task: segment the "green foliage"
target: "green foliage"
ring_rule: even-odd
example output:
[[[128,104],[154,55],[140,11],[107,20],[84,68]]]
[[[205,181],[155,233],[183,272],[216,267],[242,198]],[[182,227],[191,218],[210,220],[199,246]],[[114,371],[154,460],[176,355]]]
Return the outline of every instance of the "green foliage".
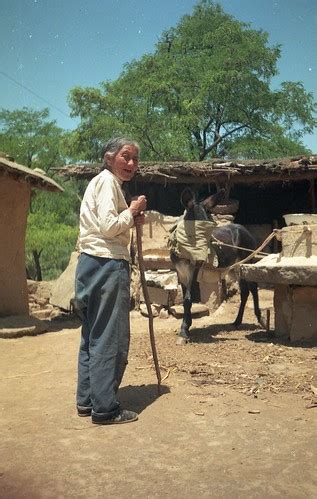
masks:
[[[67,266],[71,252],[74,251],[78,234],[78,218],[80,206],[80,197],[78,193],[78,186],[75,181],[63,182],[64,192],[57,193],[53,192],[33,191],[32,195],[30,211],[28,218],[26,242],[26,263],[29,274],[35,281],[41,277],[45,280],[57,278]],[[34,252],[39,257],[42,276],[40,276],[35,261]]]
[[[55,216],[57,223],[62,223],[73,226],[78,224],[78,217],[80,206],[81,198],[78,193],[79,185],[73,180],[59,183],[64,187],[64,192],[55,192],[33,191],[31,201],[30,212],[40,214],[44,219],[48,216],[52,214]]]
[[[42,277],[46,280],[55,279],[65,269],[68,263],[71,252],[74,251],[78,234],[77,227],[72,227],[60,222],[55,214],[46,214],[45,218],[42,213],[30,213],[28,219],[28,224],[26,242],[26,263],[29,275],[33,279],[37,281],[38,277],[32,252],[36,252],[41,258]]]
[[[294,156],[299,155],[308,155],[310,151],[299,142],[286,137],[277,135],[271,140],[265,138],[248,136],[246,135],[230,145],[229,153],[225,155],[232,159],[240,158],[243,159],[251,159],[255,158],[260,159],[277,158]],[[226,145],[225,143],[221,146],[225,149]]]
[[[56,126],[55,121],[49,121],[49,109],[44,109],[40,111],[35,111],[24,107],[23,109],[11,111],[3,109],[0,112],[0,150],[13,157],[16,162],[31,168],[38,167],[47,172],[52,168],[62,164],[63,160],[60,151],[60,146],[62,138],[62,130]]]
[[[81,117],[81,123],[68,142],[70,153],[79,158],[99,160],[100,147],[111,135],[124,134],[135,137],[142,145],[143,159],[167,160],[176,157],[190,160],[197,159],[202,160],[211,156],[231,155],[244,140],[273,142],[276,146],[274,153],[281,141],[283,146],[280,152],[302,151],[300,140],[304,133],[312,133],[316,121],[314,114],[316,107],[312,94],[307,93],[300,82],[284,82],[277,91],[271,91],[270,81],[277,73],[277,62],[280,55],[280,46],[268,46],[268,34],[260,30],[255,30],[225,13],[219,5],[207,0],[203,0],[196,5],[191,15],[184,16],[176,26],[164,32],[156,46],[154,54],[148,54],[126,65],[117,81],[102,83],[99,89],[77,87],[71,90],[69,100],[73,116]],[[266,148],[269,155],[271,148]]]

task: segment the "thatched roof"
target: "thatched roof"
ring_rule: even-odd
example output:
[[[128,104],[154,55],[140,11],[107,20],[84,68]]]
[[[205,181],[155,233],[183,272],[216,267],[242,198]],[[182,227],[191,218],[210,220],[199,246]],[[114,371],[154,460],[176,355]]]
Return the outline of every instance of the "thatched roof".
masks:
[[[42,173],[19,164],[0,156],[0,176],[7,175],[14,177],[17,180],[22,180],[31,184],[31,187],[34,188],[51,191],[63,191],[62,187],[49,177]]]
[[[183,162],[179,161],[156,163],[158,162],[141,162],[139,166],[139,170],[135,177],[135,181],[164,184],[177,183],[193,184],[206,183],[216,183],[222,178],[230,178],[230,183],[248,183],[292,180],[292,181],[317,178],[317,155],[306,157],[305,156],[267,160],[253,160],[239,161],[216,159],[204,162]],[[59,175],[84,179],[91,179],[101,171],[101,164],[96,163],[94,164],[75,164],[66,166],[58,170]]]

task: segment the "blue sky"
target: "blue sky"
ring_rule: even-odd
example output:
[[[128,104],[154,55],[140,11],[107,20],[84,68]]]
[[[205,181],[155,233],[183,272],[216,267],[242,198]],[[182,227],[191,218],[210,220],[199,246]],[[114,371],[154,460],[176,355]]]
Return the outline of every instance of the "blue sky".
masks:
[[[176,25],[183,15],[191,13],[196,0],[0,0],[0,107],[12,110],[26,106],[38,110],[49,106],[51,118],[56,120],[58,125],[65,129],[73,129],[78,122],[69,116],[67,97],[69,90],[75,86],[87,86],[98,87],[101,81],[117,79],[124,64],[153,51],[162,31]],[[282,55],[278,62],[279,76],[271,83],[276,87],[282,81],[302,81],[307,91],[312,92],[317,100],[317,0],[218,0],[224,10],[239,20],[250,23],[253,28],[269,32],[269,45],[282,44]],[[304,137],[304,144],[317,154],[317,134]]]

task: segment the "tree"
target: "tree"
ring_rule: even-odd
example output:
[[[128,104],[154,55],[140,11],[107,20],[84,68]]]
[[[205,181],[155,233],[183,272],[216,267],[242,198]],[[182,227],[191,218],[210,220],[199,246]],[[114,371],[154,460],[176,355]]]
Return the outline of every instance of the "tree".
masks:
[[[48,214],[44,217],[39,213],[30,213],[28,219],[28,225],[26,241],[26,264],[28,277],[34,280],[48,280],[56,278],[66,267],[68,263],[70,253],[74,250],[78,234],[78,228],[59,222],[54,213]]]
[[[49,110],[46,108],[40,111],[36,111],[24,107],[24,108],[11,111],[4,109],[0,110],[0,150],[13,157],[19,163],[31,168],[38,167],[48,172],[54,167],[63,163],[63,159],[60,151],[61,142],[63,133],[61,129],[56,126],[55,121],[49,121]]]
[[[52,279],[58,277],[68,264],[70,254],[75,248],[78,235],[78,218],[80,203],[80,199],[78,195],[78,185],[73,181],[69,182],[64,182],[64,192],[57,193],[43,192],[37,192],[32,194],[31,207],[28,217],[26,241],[26,266],[29,277],[35,280]]]
[[[234,142],[230,147],[227,156],[232,159],[238,158],[249,159],[259,158],[262,159],[286,157],[300,155],[308,155],[308,149],[296,141],[281,135],[276,135],[273,141],[264,138],[245,135]],[[225,143],[221,146],[224,151],[226,147]]]
[[[209,0],[202,0],[195,6],[192,14],[184,16],[176,26],[163,33],[153,54],[146,54],[139,60],[128,63],[116,81],[102,83],[99,89],[77,87],[71,90],[69,100],[73,116],[81,117],[81,122],[73,136],[73,149],[77,155],[86,155],[87,159],[97,160],[101,144],[111,135],[118,133],[133,135],[142,144],[145,159],[165,160],[177,156],[186,159],[205,159],[211,156],[229,156],[237,144],[246,138],[249,145],[247,155],[251,154],[255,145],[261,141],[265,151],[270,151],[269,144],[277,144],[273,151],[278,150],[278,144],[283,142],[284,150],[288,151],[287,144],[291,145],[290,150],[304,150],[300,140],[304,133],[312,133],[316,121],[314,114],[316,107],[312,94],[308,93],[300,82],[284,82],[277,91],[270,88],[271,78],[277,74],[277,63],[281,50],[279,46],[268,47],[268,33],[257,30],[225,13],[221,7]]]

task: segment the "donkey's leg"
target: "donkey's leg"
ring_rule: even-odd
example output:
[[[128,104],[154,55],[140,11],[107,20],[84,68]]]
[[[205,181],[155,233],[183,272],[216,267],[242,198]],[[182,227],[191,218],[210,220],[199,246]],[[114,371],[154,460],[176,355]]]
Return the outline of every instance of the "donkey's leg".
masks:
[[[239,283],[240,289],[240,305],[238,313],[236,318],[233,324],[234,326],[238,327],[241,325],[245,308],[246,303],[249,295],[249,286],[247,282],[243,279],[240,279]]]
[[[192,306],[191,287],[187,288],[182,286],[184,299],[183,300],[183,317],[178,339],[177,344],[183,344],[189,342],[189,330],[192,324],[191,308]]]
[[[177,344],[185,344],[189,339],[188,332],[189,334],[189,329],[192,323],[191,311],[192,301],[192,284],[195,272],[195,265],[188,260],[176,259],[176,261],[174,257],[174,264],[177,271],[178,280],[181,284],[183,293],[183,317],[181,327],[178,336]]]
[[[254,312],[259,323],[263,328],[267,328],[264,322],[262,317],[261,312],[259,305],[258,290],[258,284],[255,282],[249,282],[249,288],[252,294],[254,306]]]

